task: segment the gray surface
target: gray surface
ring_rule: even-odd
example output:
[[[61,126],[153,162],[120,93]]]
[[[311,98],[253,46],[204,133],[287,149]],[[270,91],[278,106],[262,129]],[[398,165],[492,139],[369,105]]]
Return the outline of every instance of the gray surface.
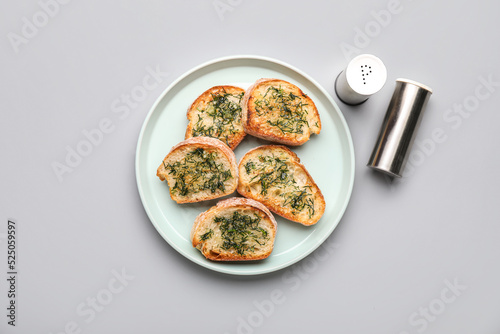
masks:
[[[500,212],[499,143],[500,63],[498,1],[444,2],[400,0],[399,11],[378,31],[372,11],[386,10],[392,1],[309,2],[212,0],[208,1],[125,1],[119,2],[73,1],[62,6],[16,54],[7,34],[21,34],[24,16],[30,20],[41,9],[36,1],[4,2],[1,12],[1,97],[0,144],[2,159],[0,210],[1,268],[6,268],[6,218],[15,218],[19,225],[19,274],[17,327],[7,326],[5,312],[1,310],[1,333],[194,333],[373,333],[465,333],[500,334]],[[347,65],[342,42],[380,57],[388,68],[388,82],[382,90],[360,107],[349,107],[337,101],[350,126],[356,151],[356,179],[351,202],[340,225],[318,251],[289,269],[258,277],[237,277],[211,272],[184,259],[159,236],[144,212],[136,189],[134,169],[135,148],[142,122],[155,99],[177,77],[194,66],[214,58],[236,54],[256,54],[280,59],[302,69],[333,94],[334,77]],[[418,135],[411,174],[393,183],[365,167],[397,77],[417,80],[435,89]],[[60,183],[53,170],[53,162],[64,162],[67,146],[74,148],[85,138],[81,131],[92,129],[108,117],[113,129]],[[150,67],[170,74],[158,77],[159,84],[126,114],[113,101],[138,88]],[[108,303],[93,318],[88,304],[95,296]],[[367,41],[356,40],[355,29],[373,28]],[[7,304],[5,279],[0,280],[0,302],[4,310]],[[112,278],[123,269],[133,279],[120,283]],[[471,111],[460,116],[453,108],[465,104]],[[496,83],[489,90],[480,80],[490,78]],[[219,16],[214,4],[231,6]],[[438,143],[430,144],[433,132],[439,134]],[[460,287],[454,292],[446,286],[457,283]]]

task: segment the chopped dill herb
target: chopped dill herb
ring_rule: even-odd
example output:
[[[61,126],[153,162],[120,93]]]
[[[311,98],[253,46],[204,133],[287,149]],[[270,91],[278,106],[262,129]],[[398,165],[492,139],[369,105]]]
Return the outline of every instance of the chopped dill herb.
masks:
[[[210,228],[207,232],[200,236],[200,239],[203,241],[209,239],[213,236],[213,230],[211,229]]]
[[[305,125],[308,128],[309,124],[307,120],[308,111],[306,107],[308,104],[304,103],[300,96],[290,93],[285,92],[280,86],[278,87],[270,86],[266,91],[262,98],[254,101],[257,115],[262,116],[265,111],[263,109],[275,116],[272,120],[267,120],[267,124],[278,128],[283,133],[288,133],[303,134]]]
[[[247,162],[244,166],[247,174],[250,174],[251,170],[255,169],[255,165],[253,161],[248,161],[250,162]]]
[[[245,164],[245,167],[247,174],[256,174],[250,179],[250,183],[256,180],[261,184],[261,194],[266,195],[270,187],[283,188],[295,182],[288,168],[287,162],[288,160],[273,156],[258,156],[258,162],[250,161]]]
[[[230,170],[224,168],[223,164],[215,162],[219,153],[209,151],[202,148],[198,148],[187,153],[183,159],[166,165],[164,164],[165,169],[175,178],[175,184],[172,188],[172,193],[177,193],[182,196],[187,196],[188,194],[208,190],[212,193],[219,191],[225,192],[225,181],[233,177]]]
[[[285,201],[283,202],[283,206],[289,205],[293,209],[292,214],[296,214],[306,209],[308,212],[309,219],[313,216],[315,212],[314,205],[314,201],[311,193],[307,192],[308,187],[304,187],[302,190],[298,190],[283,194]]]
[[[264,245],[268,239],[268,232],[260,226],[259,228],[260,217],[256,215],[252,217],[249,215],[244,215],[234,210],[232,217],[224,217],[216,216],[213,221],[218,224],[221,232],[221,236],[223,240],[221,247],[226,250],[233,249],[240,255],[244,255],[247,252],[252,252],[255,250],[255,246],[253,246],[251,241],[253,241],[259,245]]]
[[[272,155],[262,155],[254,159],[249,161],[244,165],[246,173],[250,176],[249,183],[257,183],[261,185],[260,194],[265,196],[270,192],[279,191],[279,196],[283,198],[281,205],[284,207],[290,207],[294,215],[307,209],[309,219],[315,214],[314,203],[314,199],[310,186],[299,186],[295,180],[293,174],[288,165],[289,161],[287,158],[279,157]]]
[[[234,125],[241,122],[241,109],[240,102],[244,93],[236,94],[230,94],[225,91],[215,94],[211,94],[212,98],[205,109],[198,109],[198,119],[193,128],[192,133],[193,137],[202,136],[206,136],[220,139],[229,145],[229,138],[239,130]],[[209,117],[202,117],[202,114],[205,114]]]

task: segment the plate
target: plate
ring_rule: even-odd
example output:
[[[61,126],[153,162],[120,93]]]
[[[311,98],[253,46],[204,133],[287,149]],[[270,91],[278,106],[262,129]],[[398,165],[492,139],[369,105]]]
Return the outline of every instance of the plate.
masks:
[[[217,59],[201,65],[187,72],[171,84],[159,97],[146,117],[139,136],[135,161],[138,190],[144,207],[153,225],[164,239],[176,250],[190,260],[204,267],[220,272],[239,275],[252,275],[272,272],[294,264],[318,248],[337,226],[348,204],[352,191],[354,179],[354,150],[348,126],[339,108],[326,91],[308,75],[290,65],[278,60],[256,56],[234,56]],[[227,84],[247,88],[259,78],[276,78],[288,81],[296,85],[312,98],[318,108],[322,124],[322,129],[320,135],[312,135],[310,140],[301,147],[290,147],[299,157],[323,193],[326,203],[325,213],[318,223],[308,227],[287,220],[275,215],[278,225],[274,249],[268,259],[251,262],[213,262],[206,259],[190,242],[190,230],[197,215],[214,205],[221,199],[191,204],[177,204],[170,198],[167,183],[160,181],[156,175],[156,170],[172,146],[183,140],[187,123],[186,110],[196,98],[207,89],[213,86]],[[247,135],[235,150],[237,161],[250,149],[268,142]]]

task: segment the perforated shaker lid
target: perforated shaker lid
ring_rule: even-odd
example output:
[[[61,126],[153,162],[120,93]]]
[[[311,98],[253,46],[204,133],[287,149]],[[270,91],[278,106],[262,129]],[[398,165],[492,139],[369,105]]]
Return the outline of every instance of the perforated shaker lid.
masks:
[[[387,71],[385,66],[379,58],[370,54],[363,54],[356,57],[350,61],[346,69],[340,73],[335,82],[335,90],[340,100],[346,104],[355,105],[362,103],[368,99],[373,94],[379,91],[385,84],[387,77]]]
[[[379,91],[385,84],[387,77],[387,71],[385,66],[379,58],[370,54],[362,54],[351,60],[346,70],[346,77],[349,85],[353,91],[361,95],[371,95]]]

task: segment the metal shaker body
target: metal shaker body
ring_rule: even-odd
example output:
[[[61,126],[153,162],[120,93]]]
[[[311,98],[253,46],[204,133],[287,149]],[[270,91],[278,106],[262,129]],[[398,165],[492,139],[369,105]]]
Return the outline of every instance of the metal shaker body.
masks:
[[[432,93],[432,89],[426,86],[411,80],[403,79],[397,79],[395,90],[390,102],[384,119],[373,151],[367,166],[381,172],[393,177],[401,177],[424,112],[426,106],[429,98]]]

